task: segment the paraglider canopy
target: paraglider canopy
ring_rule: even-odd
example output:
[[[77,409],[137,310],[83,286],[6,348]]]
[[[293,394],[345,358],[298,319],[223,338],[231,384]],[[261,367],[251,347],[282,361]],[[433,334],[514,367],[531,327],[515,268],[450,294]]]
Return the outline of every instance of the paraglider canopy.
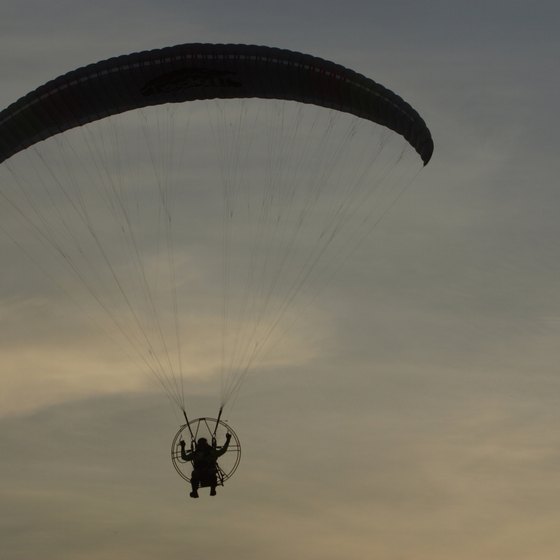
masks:
[[[49,82],[22,98],[0,113],[0,163],[25,148],[66,130],[116,114],[147,106],[204,99],[251,98],[284,99],[317,105],[349,113],[385,126],[403,136],[419,154],[426,165],[433,153],[433,141],[424,121],[413,108],[396,94],[370,79],[344,67],[313,56],[271,47],[233,44],[185,44],[116,57],[80,68]]]

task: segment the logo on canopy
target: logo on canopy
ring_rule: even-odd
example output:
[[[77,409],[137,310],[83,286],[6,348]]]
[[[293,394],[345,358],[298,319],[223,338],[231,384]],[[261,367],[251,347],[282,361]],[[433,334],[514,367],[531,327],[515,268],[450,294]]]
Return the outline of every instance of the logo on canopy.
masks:
[[[179,92],[193,88],[206,87],[216,88],[229,87],[241,87],[242,83],[236,79],[234,72],[204,68],[183,68],[159,76],[149,81],[142,87],[141,92],[146,96]]]

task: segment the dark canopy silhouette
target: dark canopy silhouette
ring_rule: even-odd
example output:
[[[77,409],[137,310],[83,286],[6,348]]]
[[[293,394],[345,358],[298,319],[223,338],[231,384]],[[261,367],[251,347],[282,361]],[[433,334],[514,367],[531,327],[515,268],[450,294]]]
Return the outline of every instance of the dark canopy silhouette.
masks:
[[[429,163],[433,150],[433,141],[424,121],[412,107],[397,95],[374,81],[342,66],[305,54],[263,46],[241,45],[186,44],[116,57],[77,69],[53,80],[26,95],[0,113],[0,163],[33,144],[75,127],[127,111],[149,106],[203,99],[224,98],[264,98],[288,100],[312,104],[349,113],[385,126],[403,136],[418,153],[425,164]]]

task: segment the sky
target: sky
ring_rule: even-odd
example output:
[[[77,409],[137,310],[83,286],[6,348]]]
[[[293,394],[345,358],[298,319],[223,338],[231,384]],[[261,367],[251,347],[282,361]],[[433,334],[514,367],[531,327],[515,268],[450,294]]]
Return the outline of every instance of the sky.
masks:
[[[119,54],[189,42],[262,44],[310,53],[354,69],[399,93],[421,113],[435,138],[435,154],[368,237],[356,246],[306,312],[302,325],[282,341],[281,350],[251,370],[227,415],[243,446],[242,465],[216,498],[189,499],[185,482],[173,471],[168,450],[181,419],[155,382],[125,350],[91,327],[92,309],[72,302],[27,260],[10,236],[7,208],[2,207],[0,301],[0,540],[5,560],[82,560],[263,558],[418,560],[557,559],[560,491],[558,340],[560,334],[558,184],[558,71],[560,7],[552,1],[379,1],[229,2],[146,0],[109,2],[2,0],[0,7],[1,108],[41,84],[74,68]],[[216,414],[216,376],[211,374],[212,302],[205,298],[206,279],[185,265],[200,304],[191,310],[195,351],[186,367],[187,403],[193,417]],[[212,264],[195,251],[212,239],[212,229],[197,217],[198,206],[193,211],[197,244],[188,247],[197,271]]]

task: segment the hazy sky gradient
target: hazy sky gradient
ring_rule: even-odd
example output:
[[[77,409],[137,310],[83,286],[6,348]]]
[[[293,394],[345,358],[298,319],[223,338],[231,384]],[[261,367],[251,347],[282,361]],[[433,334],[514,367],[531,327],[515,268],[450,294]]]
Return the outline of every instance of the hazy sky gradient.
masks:
[[[119,54],[187,42],[241,42],[283,47],[321,56],[353,68],[398,92],[422,113],[435,139],[435,157],[367,242],[360,247],[317,304],[317,330],[298,340],[283,365],[271,364],[248,379],[229,417],[245,448],[240,470],[215,499],[189,500],[182,480],[174,473],[167,455],[178,421],[164,395],[117,348],[112,347],[20,257],[9,240],[0,234],[3,268],[0,283],[0,543],[5,560],[113,560],[165,558],[301,559],[458,560],[555,560],[559,555],[560,489],[558,343],[560,331],[560,254],[558,128],[560,6],[553,1],[417,2],[118,1],[108,2],[4,0],[0,9],[0,105],[4,107],[47,80],[82,65]],[[189,395],[194,415],[215,414],[214,379],[192,378]]]

